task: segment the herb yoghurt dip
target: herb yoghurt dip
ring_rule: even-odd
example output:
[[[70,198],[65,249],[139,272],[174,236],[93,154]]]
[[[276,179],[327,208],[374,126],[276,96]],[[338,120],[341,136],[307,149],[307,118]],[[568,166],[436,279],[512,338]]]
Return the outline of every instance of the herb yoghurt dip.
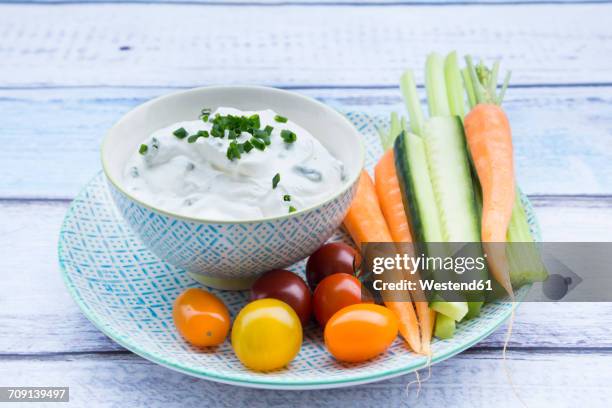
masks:
[[[155,131],[127,161],[123,175],[123,183],[127,191],[140,201],[166,211],[184,216],[223,221],[235,221],[257,219],[282,215],[321,203],[344,185],[344,165],[332,156],[321,143],[306,130],[271,110],[245,111],[221,106],[214,112],[204,109],[199,120],[180,122]]]

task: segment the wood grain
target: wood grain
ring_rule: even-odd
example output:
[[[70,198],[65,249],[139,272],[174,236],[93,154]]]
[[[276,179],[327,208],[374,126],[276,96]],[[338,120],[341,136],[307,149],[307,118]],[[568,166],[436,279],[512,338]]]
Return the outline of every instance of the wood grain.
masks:
[[[123,88],[115,89],[72,89],[20,90],[0,90],[0,142],[4,146],[0,151],[0,197],[33,198],[72,198],[82,186],[99,168],[99,145],[104,134],[125,112],[151,98],[175,90],[165,88],[155,89]],[[505,106],[512,121],[518,179],[523,190],[530,194],[612,194],[612,87],[581,88],[515,88],[509,90]],[[386,115],[392,110],[404,112],[397,89],[299,89],[301,93],[318,98],[338,108]]]
[[[586,3],[609,3],[609,0],[256,0],[252,1],[244,0],[129,0],[125,1],[121,0],[0,0],[0,4],[58,4],[62,5],[67,4],[87,4],[94,3],[115,4],[119,3],[152,4],[197,4],[213,6],[237,7],[257,5],[262,5],[279,7],[292,5],[309,6],[320,6],[324,5],[331,6],[343,5],[350,6],[374,6],[385,5],[389,6],[404,5],[449,5],[460,4],[464,5],[479,4],[563,4]]]
[[[487,58],[503,57],[504,67],[514,71],[513,84],[612,83],[612,59],[601,57],[612,53],[612,27],[609,23],[612,4],[462,6],[286,6],[281,9],[272,9],[268,6],[223,7],[200,5],[97,4],[53,6],[9,5],[0,5],[0,76],[3,87],[68,86],[194,86],[217,83],[254,83],[276,85],[396,85],[401,72],[408,67],[416,68],[420,78],[426,54],[433,51],[446,52],[454,49]]]
[[[121,347],[109,340],[87,321],[70,297],[62,282],[57,263],[56,239],[68,202],[12,201],[0,201],[0,245],[7,249],[0,258],[0,270],[3,271],[0,295],[0,326],[3,334],[0,338],[0,355],[36,355],[50,353],[105,352],[121,350]],[[561,348],[582,347],[586,349],[612,348],[612,304],[538,304],[523,304],[518,310],[511,345],[516,348]],[[608,200],[578,200],[567,202],[557,202],[546,199],[533,200],[546,237],[559,240],[594,241],[608,239],[612,228],[612,202]],[[505,329],[500,330],[477,346],[483,348],[498,348],[503,344]]]
[[[462,354],[433,366],[431,378],[423,384],[418,398],[413,384],[407,392],[406,387],[415,377],[411,374],[376,383],[332,390],[302,391],[265,391],[219,384],[186,376],[156,365],[131,354],[62,355],[31,358],[0,358],[0,378],[11,378],[11,383],[32,386],[52,385],[70,387],[70,402],[76,406],[154,406],[177,407],[238,406],[260,407],[281,406],[304,406],[331,407],[346,406],[348,400],[351,407],[378,407],[384,399],[384,406],[413,406],[492,407],[516,407],[520,405],[508,381],[500,351],[467,351]],[[588,407],[607,407],[612,396],[610,364],[612,356],[609,352],[588,353],[572,352],[567,353],[513,352],[505,364],[512,374],[515,389],[530,407],[550,406],[561,407],[583,406],[588,401]]]

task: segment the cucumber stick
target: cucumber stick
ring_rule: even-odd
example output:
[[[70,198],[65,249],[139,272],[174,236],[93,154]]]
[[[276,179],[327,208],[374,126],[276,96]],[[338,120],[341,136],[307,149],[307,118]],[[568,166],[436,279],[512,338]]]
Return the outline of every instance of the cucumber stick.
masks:
[[[443,242],[437,206],[430,178],[426,157],[425,145],[420,137],[414,134],[403,132],[395,141],[395,162],[405,207],[409,211],[412,233],[417,242],[423,243],[430,242]]]
[[[477,213],[474,192],[462,124],[457,117],[432,117],[425,122],[423,129],[423,139],[425,146],[429,171],[439,213],[442,233],[442,241],[449,242],[480,242],[479,218]]]
[[[438,243],[435,250],[440,250],[439,243],[444,242],[436,198],[432,186],[424,141],[418,136],[411,133],[402,132],[396,140],[394,145],[395,153],[395,162],[404,205],[408,212],[412,235],[417,243],[423,246],[420,250],[427,253],[432,252],[427,249],[427,243]],[[468,311],[467,304],[463,302],[436,302],[431,303],[432,309],[449,316],[456,320],[461,320]]]
[[[474,258],[483,257],[483,252],[480,243],[480,221],[466,143],[462,124],[459,117],[433,117],[428,119],[423,126],[423,138],[425,145],[430,176],[437,203],[442,231],[442,237],[445,242],[473,243],[463,255]],[[464,278],[472,280],[477,279],[486,280],[489,274],[485,268],[478,275],[473,272]],[[467,300],[477,301],[483,299],[483,294],[478,292],[465,293]],[[476,312],[480,309],[473,305],[472,310]]]

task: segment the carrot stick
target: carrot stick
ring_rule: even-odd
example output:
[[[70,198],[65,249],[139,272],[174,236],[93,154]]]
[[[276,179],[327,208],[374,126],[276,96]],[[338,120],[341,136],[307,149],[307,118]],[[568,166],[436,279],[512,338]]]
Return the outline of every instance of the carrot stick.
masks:
[[[402,199],[400,187],[395,168],[394,153],[393,149],[389,149],[382,157],[377,164],[375,168],[375,187],[381,209],[388,226],[394,242],[412,242],[410,228],[404,207]]]
[[[376,192],[375,186],[369,174],[364,170],[361,175],[355,196],[344,221],[345,227],[353,239],[357,246],[361,247],[364,242],[394,242],[387,223],[383,215]],[[420,352],[421,348],[419,325],[412,302],[409,300],[404,302],[390,301],[384,301],[385,305],[395,314],[398,319],[400,333],[413,351]],[[382,293],[383,299],[388,298],[388,294]],[[393,270],[388,272],[395,273]]]
[[[344,220],[344,225],[358,247],[361,248],[362,243],[367,242],[394,242],[380,207],[373,182],[369,174],[364,169],[359,180],[357,190],[354,199]]]
[[[393,149],[389,149],[381,158],[375,168],[375,185],[381,208],[394,241],[398,243],[405,243],[412,242],[412,238],[408,220],[402,199],[401,192],[395,166],[394,155]],[[421,337],[420,341],[421,345],[421,349],[419,352],[427,355],[431,353],[430,345],[433,333],[435,315],[435,311],[429,308],[428,302],[413,299],[420,328]],[[419,279],[417,275],[410,277],[414,279]]]
[[[481,236],[493,276],[507,291],[512,296],[513,292],[510,280],[509,265],[505,250],[506,235],[511,217],[515,198],[515,192],[512,143],[510,126],[506,115],[499,105],[488,103],[480,103],[474,107],[466,117],[464,125],[468,144],[477,174],[481,185],[483,202]]]

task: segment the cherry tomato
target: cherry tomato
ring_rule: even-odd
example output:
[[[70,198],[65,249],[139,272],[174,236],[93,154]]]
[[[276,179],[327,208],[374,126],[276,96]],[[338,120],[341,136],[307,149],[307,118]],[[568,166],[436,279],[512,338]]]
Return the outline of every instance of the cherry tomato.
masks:
[[[260,276],[255,282],[251,288],[251,300],[267,298],[272,298],[280,300],[286,303],[294,309],[303,325],[307,324],[311,317],[312,309],[311,293],[308,287],[302,278],[290,271],[278,269],[267,272]]]
[[[360,281],[353,276],[345,273],[338,273],[329,276],[322,280],[317,286],[313,296],[314,312],[316,319],[323,328],[330,318],[338,311],[344,307],[362,302],[362,289]]]
[[[361,362],[372,358],[384,352],[391,344],[398,335],[398,324],[396,316],[387,308],[379,305],[362,303],[346,307],[337,312],[329,321],[324,330],[324,338],[327,349],[338,360],[348,362]]]
[[[358,252],[353,248],[347,244],[336,242],[338,243],[329,243],[322,246],[309,257],[306,266],[306,275],[308,284],[313,291],[318,283],[328,276],[337,273],[346,273],[351,275],[355,275],[355,260],[359,258]]]
[[[302,327],[295,311],[288,304],[276,299],[259,299],[248,304],[241,310],[233,324],[231,338],[232,346],[237,357],[246,367],[258,371],[268,371],[280,368],[286,365],[295,358],[299,351],[302,343]]]
[[[174,303],[173,310],[173,318],[176,328],[184,339],[193,345],[201,347],[214,346],[221,344],[226,338],[230,325],[230,316],[227,308],[219,298],[212,294],[201,289],[195,288],[191,288],[186,290],[178,296]]]

